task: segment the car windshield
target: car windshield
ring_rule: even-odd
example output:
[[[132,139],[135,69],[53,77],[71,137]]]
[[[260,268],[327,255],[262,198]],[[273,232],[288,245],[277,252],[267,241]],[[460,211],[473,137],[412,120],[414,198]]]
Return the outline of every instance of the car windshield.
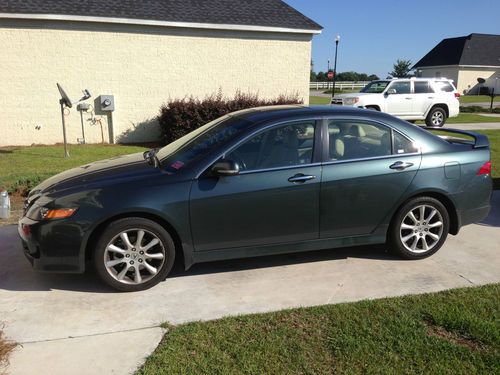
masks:
[[[390,81],[373,81],[375,82],[371,82],[364,87],[360,92],[365,93],[382,93],[388,85],[389,85]]]
[[[211,150],[224,144],[238,136],[249,124],[247,121],[226,115],[207,124],[184,136],[162,148],[156,154],[162,165],[168,171],[174,173],[184,168],[191,163],[201,158]]]

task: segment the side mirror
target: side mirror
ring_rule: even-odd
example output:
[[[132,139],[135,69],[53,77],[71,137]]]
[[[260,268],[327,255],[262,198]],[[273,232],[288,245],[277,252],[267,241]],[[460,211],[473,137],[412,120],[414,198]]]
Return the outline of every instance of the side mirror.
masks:
[[[394,89],[390,89],[385,93],[388,95],[392,95],[397,93],[398,92]]]
[[[216,176],[231,176],[238,175],[240,171],[239,165],[236,162],[232,160],[225,159],[221,159],[214,164],[211,169],[212,174]]]

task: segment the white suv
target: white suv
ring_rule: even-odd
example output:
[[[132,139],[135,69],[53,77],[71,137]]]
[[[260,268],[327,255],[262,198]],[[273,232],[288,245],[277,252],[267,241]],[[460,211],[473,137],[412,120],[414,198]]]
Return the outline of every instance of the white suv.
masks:
[[[358,93],[336,95],[332,100],[332,104],[357,107],[381,111],[409,121],[424,120],[427,126],[440,127],[444,125],[448,117],[456,117],[459,113],[459,99],[460,95],[457,91],[451,80],[443,78],[410,78],[406,79],[379,80],[370,82]]]

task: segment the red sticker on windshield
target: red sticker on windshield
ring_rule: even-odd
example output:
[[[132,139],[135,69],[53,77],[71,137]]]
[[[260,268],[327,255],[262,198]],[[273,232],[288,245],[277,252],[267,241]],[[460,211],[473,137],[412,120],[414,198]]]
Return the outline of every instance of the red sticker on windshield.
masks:
[[[175,162],[171,164],[171,167],[177,170],[182,168],[184,165],[185,164],[181,161],[175,161]]]

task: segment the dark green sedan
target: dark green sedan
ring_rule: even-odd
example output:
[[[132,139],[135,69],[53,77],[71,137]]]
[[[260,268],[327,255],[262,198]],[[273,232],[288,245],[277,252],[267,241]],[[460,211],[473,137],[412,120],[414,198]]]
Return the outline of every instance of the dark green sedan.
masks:
[[[489,143],[486,137],[478,134],[447,129],[440,136],[388,115],[368,110],[324,107],[285,106],[252,109],[229,114],[206,125],[161,149],[100,161],[67,171],[48,179],[30,192],[19,228],[25,254],[35,268],[42,271],[82,273],[92,263],[104,281],[120,291],[136,291],[151,287],[167,277],[176,259],[187,268],[198,262],[352,246],[386,243],[389,249],[406,259],[420,259],[435,253],[443,244],[448,234],[457,235],[461,226],[483,220],[489,212],[492,187]]]

